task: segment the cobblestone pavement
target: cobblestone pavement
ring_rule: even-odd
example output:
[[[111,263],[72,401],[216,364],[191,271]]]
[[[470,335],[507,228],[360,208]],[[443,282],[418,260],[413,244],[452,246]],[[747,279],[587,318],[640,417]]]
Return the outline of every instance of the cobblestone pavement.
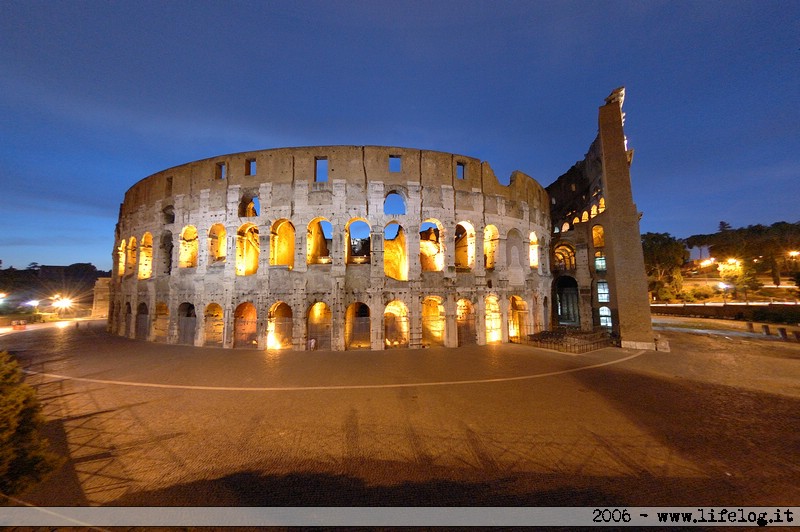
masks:
[[[66,458],[63,468],[20,498],[36,505],[255,505],[262,506],[333,505],[541,505],[800,505],[800,344],[706,332],[662,331],[673,347],[670,353],[609,348],[579,356],[515,345],[444,349],[338,352],[266,352],[162,345],[107,336],[100,321],[62,328],[48,328],[0,336],[0,348],[13,352],[29,374],[28,381],[36,387],[48,421],[47,433],[55,450]]]

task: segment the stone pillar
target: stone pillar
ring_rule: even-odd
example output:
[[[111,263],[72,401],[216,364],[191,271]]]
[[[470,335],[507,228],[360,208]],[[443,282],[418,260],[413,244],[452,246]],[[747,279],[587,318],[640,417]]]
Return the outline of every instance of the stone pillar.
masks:
[[[622,347],[655,350],[655,343],[651,323],[647,281],[645,272],[639,225],[640,216],[632,197],[630,178],[630,166],[633,152],[627,150],[623,126],[624,116],[622,110],[625,89],[616,89],[606,100],[606,104],[599,109],[599,141],[602,155],[603,183],[603,192],[606,204],[604,229],[606,241],[607,275],[610,291],[613,330],[620,335]]]

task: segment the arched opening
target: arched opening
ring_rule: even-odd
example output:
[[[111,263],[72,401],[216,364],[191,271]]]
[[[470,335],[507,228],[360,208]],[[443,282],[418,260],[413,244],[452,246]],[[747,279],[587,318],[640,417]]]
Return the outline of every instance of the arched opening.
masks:
[[[143,302],[138,305],[136,317],[135,338],[142,340],[147,340],[149,335],[149,316],[147,304]]]
[[[345,349],[349,350],[354,349],[369,349],[371,336],[370,331],[370,312],[369,308],[366,304],[359,302],[355,302],[347,307],[345,315]]]
[[[442,298],[435,296],[429,296],[424,299],[422,303],[422,347],[439,346],[443,346],[445,341],[445,332],[446,316],[444,307],[442,304]]]
[[[125,304],[125,328],[124,333],[125,337],[130,337],[132,327],[133,327],[132,321],[133,319],[131,304],[129,302]]]
[[[598,203],[598,213],[602,213],[604,212],[606,207],[604,198],[602,197],[600,197]]]
[[[193,345],[196,331],[196,314],[194,305],[185,301],[179,306],[178,313],[178,343],[185,345]]]
[[[397,280],[404,281],[408,281],[408,270],[409,268],[405,232],[402,227],[397,222],[392,222],[386,225],[384,232],[384,271],[386,276]]]
[[[579,294],[577,281],[573,277],[567,276],[561,276],[555,281],[556,285],[555,301],[557,320],[559,325],[572,326],[580,326],[579,301]]]
[[[347,224],[345,234],[346,241],[345,252],[345,260],[346,264],[366,264],[370,262],[371,239],[370,238],[370,228],[367,222],[362,219],[353,219]]]
[[[169,310],[167,304],[163,302],[157,302],[155,309],[155,317],[153,325],[153,340],[157,342],[166,342],[168,338],[169,320]]]
[[[486,343],[489,344],[498,343],[502,341],[502,318],[499,303],[497,297],[491,295],[486,297],[485,302],[485,315]]]
[[[569,222],[565,221],[562,225],[561,228],[561,232],[564,233],[568,232],[570,230],[570,226]]]
[[[384,344],[386,349],[400,347],[408,347],[409,343],[409,331],[408,312],[405,304],[398,299],[387,304],[384,313]]]
[[[520,296],[510,296],[510,304],[508,324],[508,330],[509,342],[518,343],[527,338],[530,330],[529,321],[530,320],[526,303]]]
[[[284,302],[277,302],[271,308],[268,315],[267,332],[267,349],[290,349],[292,346],[293,322],[292,311],[288,304]]]
[[[539,268],[539,249],[538,238],[535,232],[531,232],[529,236],[529,262],[531,268]]]
[[[252,193],[244,193],[239,204],[239,217],[254,217],[259,216],[260,210],[260,203],[256,194]]]
[[[323,302],[315,302],[309,309],[307,319],[307,350],[331,350],[332,317],[332,313],[329,307]]]
[[[455,252],[455,268],[463,270],[470,270],[474,267],[475,255],[475,231],[472,225],[468,222],[464,221],[459,223],[456,227],[454,240]]]
[[[257,333],[257,312],[255,306],[249,302],[244,302],[237,306],[234,313],[234,348],[257,348],[258,344]]]
[[[587,222],[589,219],[589,212],[584,210],[581,216],[581,222]]]
[[[484,262],[484,266],[486,270],[494,270],[496,263],[496,257],[499,244],[499,233],[497,229],[494,225],[487,225],[484,230],[484,240],[483,244]]]
[[[237,276],[245,276],[255,274],[258,269],[258,265],[260,249],[258,227],[253,224],[248,223],[241,226],[237,232],[236,251],[236,260],[235,267]]]
[[[575,216],[572,221],[572,225],[574,226],[581,222],[578,216]]]
[[[429,219],[422,223],[420,229],[420,259],[421,271],[443,271],[445,262],[445,253],[444,244],[441,238],[442,234],[441,224],[437,220]]]
[[[138,275],[138,279],[142,280],[145,279],[149,279],[152,275],[153,239],[152,241],[152,236],[149,232],[145,232],[142,238],[139,254]]]
[[[554,250],[554,258],[553,267],[554,271],[574,271],[576,268],[575,253],[573,248],[566,244],[559,244]]]
[[[210,303],[206,308],[204,314],[204,345],[211,347],[223,347],[224,343],[224,313],[222,307],[216,303]]]
[[[175,218],[174,207],[173,205],[166,205],[162,210],[162,219],[164,224],[171,224],[175,222]]]
[[[193,225],[188,225],[182,230],[180,238],[179,261],[178,268],[195,268],[197,265],[198,253],[199,249],[198,234],[196,229]]]
[[[405,201],[402,195],[397,192],[393,191],[387,194],[384,201],[384,215],[406,215],[406,208]]]
[[[600,326],[606,328],[612,328],[612,322],[611,311],[609,307],[605,306],[601,306],[598,311],[599,315]]]
[[[294,263],[295,239],[295,229],[292,223],[287,219],[280,219],[273,223],[270,236],[270,266],[286,266],[290,269],[293,269]]]
[[[331,264],[331,257],[330,250],[332,242],[332,224],[324,218],[315,218],[308,224],[306,245],[307,251],[307,264]]]
[[[603,226],[598,224],[592,227],[592,236],[593,246],[595,249],[602,248],[605,246],[604,230]]]
[[[522,234],[516,229],[510,229],[506,238],[506,266],[511,269],[519,270],[522,276],[521,268],[523,267],[524,256],[523,251],[524,251]]]
[[[172,266],[173,242],[173,236],[171,232],[167,231],[162,234],[160,244],[160,258],[158,275],[170,275]]]
[[[138,248],[137,247],[137,242],[136,238],[132,236],[129,240],[127,249],[126,262],[125,269],[126,275],[130,275],[136,272],[136,261]]]
[[[590,213],[590,217],[593,218],[598,215],[598,208],[596,204],[593,204],[591,207]]]
[[[458,346],[475,344],[477,340],[475,322],[475,317],[472,303],[466,299],[459,299],[456,304],[456,318],[458,342]]]
[[[122,239],[117,249],[117,273],[119,277],[124,276],[125,272],[127,252],[127,244],[125,239]]]
[[[209,265],[225,262],[227,253],[226,230],[224,226],[218,223],[211,226],[208,233],[208,249]]]

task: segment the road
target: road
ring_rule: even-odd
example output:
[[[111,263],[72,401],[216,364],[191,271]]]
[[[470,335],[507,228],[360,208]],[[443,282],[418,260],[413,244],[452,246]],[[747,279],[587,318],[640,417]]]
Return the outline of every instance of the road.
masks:
[[[799,505],[800,494],[800,345],[752,336],[732,336],[715,329],[660,330],[673,347],[670,353],[609,348],[579,356],[515,345],[445,349],[339,352],[260,352],[152,344],[106,335],[101,322],[86,322],[79,327],[47,328],[0,336],[0,348],[14,352],[37,390],[47,419],[46,431],[54,450],[66,458],[63,467],[19,499],[31,504],[50,506],[102,505],[393,506],[599,506]]]

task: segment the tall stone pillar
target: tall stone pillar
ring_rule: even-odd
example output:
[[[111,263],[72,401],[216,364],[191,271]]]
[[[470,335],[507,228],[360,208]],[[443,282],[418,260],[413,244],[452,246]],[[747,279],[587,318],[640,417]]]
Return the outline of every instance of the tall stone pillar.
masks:
[[[605,236],[606,240],[607,274],[609,285],[613,330],[620,335],[622,347],[641,349],[655,349],[654,335],[652,331],[647,281],[645,272],[639,225],[639,213],[633,201],[629,169],[633,152],[627,150],[623,128],[624,116],[622,109],[624,97],[624,87],[614,91],[606,100],[606,104],[599,109],[599,137],[602,154],[603,189],[606,205]]]

